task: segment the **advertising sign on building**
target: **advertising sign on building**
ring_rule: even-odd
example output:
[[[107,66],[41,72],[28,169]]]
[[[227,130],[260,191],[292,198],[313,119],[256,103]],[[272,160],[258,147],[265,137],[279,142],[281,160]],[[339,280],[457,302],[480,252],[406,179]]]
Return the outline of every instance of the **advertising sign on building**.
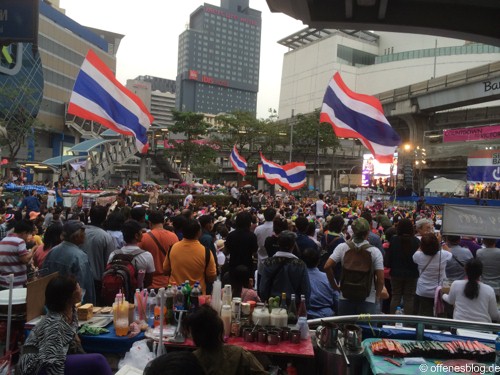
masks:
[[[477,141],[500,139],[500,125],[488,125],[490,126],[473,127],[453,129],[443,130],[443,143],[450,142]]]
[[[0,3],[0,44],[5,45],[10,43],[23,42],[37,44],[38,36],[39,0],[2,0]]]
[[[469,154],[467,164],[467,180],[470,182],[500,182],[500,150],[481,150]]]

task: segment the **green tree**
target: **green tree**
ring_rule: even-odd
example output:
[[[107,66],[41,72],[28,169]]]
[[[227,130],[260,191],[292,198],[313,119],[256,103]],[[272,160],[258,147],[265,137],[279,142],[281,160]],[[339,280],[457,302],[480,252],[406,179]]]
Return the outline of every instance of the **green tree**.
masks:
[[[217,146],[212,144],[206,138],[210,125],[204,119],[204,115],[191,112],[185,112],[173,111],[174,125],[169,128],[172,133],[183,134],[184,141],[176,144],[174,151],[181,159],[181,164],[185,167],[195,168],[195,167],[209,163],[217,156],[217,152],[213,148]]]
[[[330,124],[326,123],[320,123],[319,118],[321,110],[317,109],[313,113],[305,114],[298,114],[295,118],[293,126],[293,148],[292,152],[294,160],[307,161],[313,161],[321,155],[326,153],[329,148],[335,150],[341,145]],[[290,126],[289,132],[292,130]]]
[[[32,136],[35,128],[43,128],[43,124],[34,117],[34,108],[37,104],[33,96],[30,88],[24,87],[16,87],[16,88],[4,86],[0,90],[0,107],[2,110],[0,113],[0,147],[7,152],[7,157],[10,163],[14,162],[21,148],[25,143],[27,137]]]
[[[230,114],[220,115],[216,117],[217,129],[213,136],[221,145],[225,149],[231,149],[235,144],[238,150],[247,149],[250,153],[255,151],[257,143],[257,141],[261,135],[263,128],[261,121],[258,120],[249,112],[236,111]]]

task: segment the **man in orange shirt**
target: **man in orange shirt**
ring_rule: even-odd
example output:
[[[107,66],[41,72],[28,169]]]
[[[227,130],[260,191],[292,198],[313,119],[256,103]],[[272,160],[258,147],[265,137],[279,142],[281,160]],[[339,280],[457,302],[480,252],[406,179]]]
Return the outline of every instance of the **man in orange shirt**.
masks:
[[[178,243],[178,237],[172,232],[164,229],[163,226],[164,218],[162,213],[158,211],[153,211],[149,213],[150,231],[142,236],[142,240],[138,245],[141,249],[145,250],[152,254],[155,266],[155,270],[151,287],[156,289],[167,286],[169,282],[168,276],[164,275],[163,266],[165,259],[173,244]]]
[[[173,245],[163,264],[164,273],[170,274],[170,283],[176,282],[179,285],[187,280],[193,285],[196,281],[200,281],[200,286],[204,295],[206,292],[206,282],[212,283],[216,278],[216,267],[214,258],[210,250],[205,248],[199,241],[201,234],[201,226],[197,220],[190,219],[186,224],[183,231],[184,238]]]

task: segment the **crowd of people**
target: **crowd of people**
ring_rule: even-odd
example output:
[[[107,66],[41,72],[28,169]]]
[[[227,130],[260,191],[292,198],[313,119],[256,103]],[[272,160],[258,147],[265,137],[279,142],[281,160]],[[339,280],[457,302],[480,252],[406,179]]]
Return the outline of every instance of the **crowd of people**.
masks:
[[[8,274],[14,273],[14,287],[22,287],[33,274],[57,272],[77,283],[84,303],[102,304],[102,278],[108,264],[119,255],[132,255],[133,269],[144,273],[143,287],[156,289],[189,281],[190,285],[198,281],[203,294],[210,294],[213,281],[220,277],[223,284],[232,284],[233,297],[241,297],[243,301],[267,302],[269,298],[286,294],[287,306],[304,294],[309,318],[384,312],[393,314],[399,306],[408,314],[431,316],[452,316],[458,319],[490,322],[498,319],[495,291],[500,285],[500,253],[498,239],[451,236],[441,237],[440,231],[442,220],[438,211],[422,203],[417,207],[396,207],[369,197],[365,202],[350,202],[331,195],[302,199],[286,194],[273,195],[260,191],[249,193],[234,188],[229,192],[233,201],[227,206],[199,203],[208,201],[189,193],[181,206],[131,202],[125,190],[117,194],[115,202],[106,206],[94,205],[87,211],[75,207],[68,209],[58,206],[47,208],[43,205],[25,201],[16,207],[9,201],[0,201],[0,288],[9,288]],[[203,349],[197,356],[203,367],[214,365],[204,361]],[[451,283],[450,291],[441,289],[445,281]],[[67,324],[71,325],[70,312],[65,306]],[[27,195],[30,201],[38,200],[36,193]],[[213,313],[205,310],[205,321]],[[54,314],[62,315],[59,306]]]

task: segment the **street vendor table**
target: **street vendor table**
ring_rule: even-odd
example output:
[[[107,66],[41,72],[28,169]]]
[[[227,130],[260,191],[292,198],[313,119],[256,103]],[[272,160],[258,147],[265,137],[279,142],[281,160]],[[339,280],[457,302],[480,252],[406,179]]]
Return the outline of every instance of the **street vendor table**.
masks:
[[[227,344],[232,345],[239,346],[253,353],[259,353],[269,355],[276,355],[309,358],[314,358],[314,352],[311,339],[301,340],[299,344],[293,344],[289,342],[281,342],[277,345],[272,345],[253,342],[246,342],[240,337],[230,337],[226,342]],[[165,342],[166,348],[176,348],[195,349],[196,347],[194,343],[191,339],[187,339],[184,343]]]
[[[383,375],[387,374],[400,375],[418,375],[428,373],[433,375],[437,374],[444,375],[460,374],[457,372],[447,371],[443,371],[443,366],[438,366],[438,364],[446,365],[446,360],[437,360],[426,358],[426,363],[421,365],[407,365],[403,364],[399,367],[391,363],[384,360],[385,356],[374,355],[371,349],[371,343],[380,340],[373,338],[364,340],[362,344],[372,373],[376,375]],[[410,340],[393,340],[403,343],[412,341]],[[364,369],[364,374],[368,374],[368,369]],[[402,363],[402,357],[397,360]],[[483,374],[494,374],[490,372],[486,372]],[[486,366],[492,365],[491,363],[487,363]],[[483,365],[479,363],[475,365]]]
[[[110,332],[94,336],[88,335],[80,335],[82,345],[85,351],[89,353],[100,353],[107,354],[105,353],[122,354],[128,352],[132,346],[134,342],[144,339],[145,337],[143,332],[132,338],[116,336],[116,333],[112,323],[105,327]]]

